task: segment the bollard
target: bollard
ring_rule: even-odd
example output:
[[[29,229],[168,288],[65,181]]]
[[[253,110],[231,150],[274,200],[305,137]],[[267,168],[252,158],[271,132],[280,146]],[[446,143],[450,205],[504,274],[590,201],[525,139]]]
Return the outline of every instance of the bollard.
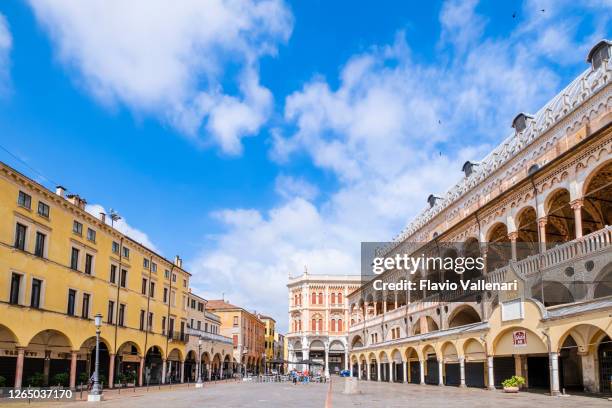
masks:
[[[82,401],[83,397],[83,384],[81,381],[80,388],[80,398]]]

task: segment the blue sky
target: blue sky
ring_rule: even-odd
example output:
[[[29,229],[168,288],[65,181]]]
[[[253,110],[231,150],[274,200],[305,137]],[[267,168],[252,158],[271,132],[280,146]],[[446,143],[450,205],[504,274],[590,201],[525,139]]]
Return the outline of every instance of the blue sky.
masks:
[[[169,257],[180,254],[194,275],[193,286],[206,297],[220,297],[275,316],[286,329],[286,277],[300,273],[306,263],[312,273],[358,273],[359,241],[391,240],[424,207],[427,194],[444,191],[459,179],[462,161],[480,158],[510,133],[510,121],[518,111],[535,111],[586,68],[586,53],[600,38],[609,37],[611,1],[499,1],[401,2],[330,1],[284,2],[279,0],[185,1],[171,8],[162,1],[94,1],[87,3],[65,0],[4,1],[0,7],[0,144],[43,174],[44,179],[0,149],[0,159],[53,188],[56,181],[87,199],[93,210],[115,208],[125,219],[120,228]]]

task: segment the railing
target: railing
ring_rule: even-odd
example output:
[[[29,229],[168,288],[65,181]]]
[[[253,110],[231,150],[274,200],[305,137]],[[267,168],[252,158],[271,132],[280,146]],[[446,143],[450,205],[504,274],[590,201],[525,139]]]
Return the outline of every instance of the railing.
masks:
[[[189,334],[182,332],[169,332],[167,336],[168,339],[173,342],[180,342],[184,343],[188,342],[189,338]]]
[[[189,328],[187,330],[190,335],[196,337],[201,337],[204,341],[208,341],[219,342],[229,344],[233,344],[233,340],[231,338],[221,335],[215,333],[211,333],[200,330]]]
[[[583,237],[559,245],[549,249],[543,253],[530,256],[513,264],[516,271],[523,277],[528,276],[555,266],[568,261],[603,250],[612,246],[612,227],[606,225],[606,227]]]

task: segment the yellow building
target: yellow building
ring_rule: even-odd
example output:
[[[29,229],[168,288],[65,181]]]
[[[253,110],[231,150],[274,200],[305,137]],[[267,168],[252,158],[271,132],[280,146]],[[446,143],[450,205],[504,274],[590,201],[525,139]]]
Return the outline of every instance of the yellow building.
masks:
[[[61,186],[54,192],[0,162],[0,376],[5,378],[7,386],[16,386],[63,383],[72,387],[81,382],[86,382],[93,370],[95,343],[94,315],[102,314],[100,357],[100,372],[106,383],[133,382],[140,384],[181,380],[186,338],[186,309],[190,274],[182,268],[180,257],[171,262],[111,227],[105,215],[94,216],[85,211],[86,202],[77,195],[67,195]]]
[[[275,320],[271,317],[263,315],[258,315],[258,318],[265,324],[264,337],[265,357],[266,361],[270,361],[274,359],[275,341]]]

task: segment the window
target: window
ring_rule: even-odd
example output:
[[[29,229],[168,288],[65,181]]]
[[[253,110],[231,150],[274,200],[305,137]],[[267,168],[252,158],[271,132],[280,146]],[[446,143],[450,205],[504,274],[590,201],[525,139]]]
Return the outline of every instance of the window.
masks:
[[[123,269],[121,270],[120,285],[121,287],[125,288],[127,283],[127,270]]]
[[[171,339],[173,337],[174,331],[174,320],[171,316],[168,320],[168,335]]]
[[[151,297],[155,297],[155,282],[151,281],[150,283],[149,292],[149,296]]]
[[[168,288],[164,288],[163,295],[163,302],[166,303],[167,303],[168,299]]]
[[[18,223],[16,224],[15,243],[15,248],[22,250],[25,250],[26,236],[27,227],[22,224]]]
[[[31,196],[22,191],[19,191],[18,198],[18,205],[25,208],[30,209],[31,209]]]
[[[158,272],[157,271],[157,264],[153,262],[151,264],[151,271],[154,273]]]
[[[84,318],[88,318],[89,316],[89,311],[90,295],[86,293],[84,293],[83,296],[82,311],[82,315],[80,315]]]
[[[238,326],[238,316],[234,316],[233,321],[233,325],[234,327]]]
[[[148,269],[149,269],[150,264],[149,259],[144,258],[143,261],[143,268]]]
[[[73,220],[73,233],[80,235],[82,235],[83,225],[79,222],[75,220],[74,222]]]
[[[342,293],[338,293],[338,295],[337,300],[338,304],[342,304]]]
[[[109,299],[108,305],[108,309],[107,314],[108,312],[107,318],[107,322],[110,324],[112,324],[114,320],[114,305],[115,305],[114,301],[110,300]]]
[[[183,287],[187,287],[187,280],[185,279],[183,279]]]
[[[336,322],[335,320],[331,320],[331,331],[334,332],[336,331]]]
[[[85,273],[90,275],[92,274],[93,264],[93,255],[89,254],[86,254],[85,261]]]
[[[73,316],[75,313],[76,292],[76,291],[72,289],[69,289],[68,294],[67,314],[71,316]]]
[[[208,332],[208,324],[209,323],[205,322],[204,329],[205,332]]]
[[[148,323],[147,328],[149,331],[153,331],[153,323],[154,317],[153,312],[149,312],[148,317]]]
[[[79,250],[76,248],[72,248],[71,253],[71,262],[70,267],[75,270],[78,270],[78,266]]]
[[[112,251],[114,254],[118,254],[120,250],[120,246],[118,242],[114,241],[112,243]]]
[[[125,304],[120,304],[119,307],[118,326],[124,326],[125,320],[125,311],[126,307]]]
[[[31,297],[30,306],[33,308],[39,308],[40,306],[40,301],[42,286],[42,281],[36,278],[32,279]]]
[[[46,235],[40,232],[36,232],[35,251],[35,255],[39,257],[44,257],[44,253],[45,245]]]
[[[317,297],[315,292],[313,292],[312,295],[311,303],[314,304],[318,303],[317,302]]]
[[[88,228],[87,231],[87,239],[90,241],[95,243],[96,239],[96,231],[90,228]]]
[[[321,293],[319,293],[318,298],[318,304],[322,304],[320,305],[324,304],[323,299],[323,294]]]
[[[109,281],[112,283],[116,283],[116,276],[117,266],[115,265],[111,265],[110,268]]]
[[[123,257],[127,259],[129,259],[130,253],[130,252],[129,248],[125,247],[123,247]]]
[[[173,274],[172,277],[172,282],[176,282],[177,277],[176,274]]]
[[[141,331],[144,330],[145,316],[145,312],[144,310],[140,310],[139,324],[139,328]]]
[[[49,218],[50,211],[50,207],[46,203],[39,201],[38,206],[38,214],[43,217],[48,218]]]
[[[200,330],[201,330],[201,321],[197,321],[197,329]]]
[[[143,278],[142,281],[141,289],[141,293],[144,295],[146,295],[147,291],[147,286],[148,280],[145,278]]]
[[[166,269],[164,275],[166,279],[169,279],[170,273],[170,271]]]
[[[331,295],[331,304],[336,304],[336,295],[337,294],[333,293]]]
[[[344,331],[343,330],[343,323],[342,319],[339,319],[338,321],[337,330],[340,332]],[[399,332],[399,327],[398,330]]]
[[[21,285],[22,275],[15,273],[13,273],[11,278],[11,282],[9,302],[12,304],[19,304],[20,290]]]
[[[162,318],[162,334],[165,335],[166,331],[166,318],[164,315]]]

